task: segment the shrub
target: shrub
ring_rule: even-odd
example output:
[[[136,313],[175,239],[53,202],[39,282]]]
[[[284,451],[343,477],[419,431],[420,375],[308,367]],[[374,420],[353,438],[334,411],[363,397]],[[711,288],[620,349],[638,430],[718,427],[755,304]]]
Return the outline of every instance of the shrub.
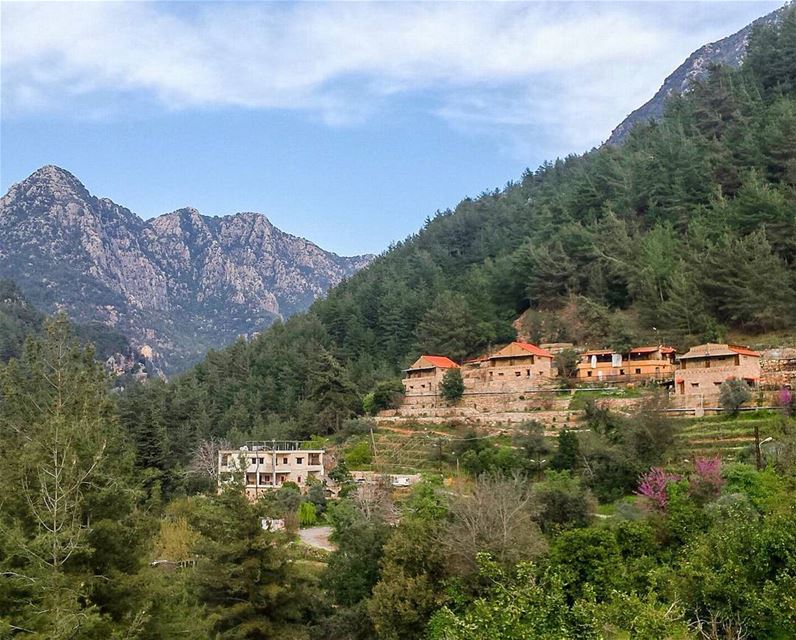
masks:
[[[663,513],[666,509],[668,501],[668,485],[673,482],[679,482],[680,476],[666,472],[665,470],[659,467],[654,467],[644,474],[640,479],[636,494],[647,499],[647,504],[653,509]]]
[[[713,457],[697,457],[694,461],[694,470],[689,479],[689,494],[701,502],[707,502],[718,497],[724,484],[724,480],[721,475],[721,460],[719,456]]]
[[[316,505],[311,502],[302,502],[299,507],[298,516],[299,522],[301,526],[311,526],[317,523]]]
[[[372,454],[370,444],[365,440],[361,440],[348,450],[344,455],[344,458],[347,468],[355,468],[370,464],[372,460]]]
[[[752,398],[751,390],[745,381],[735,378],[730,378],[722,383],[720,387],[719,404],[733,415],[737,414],[741,406]]]

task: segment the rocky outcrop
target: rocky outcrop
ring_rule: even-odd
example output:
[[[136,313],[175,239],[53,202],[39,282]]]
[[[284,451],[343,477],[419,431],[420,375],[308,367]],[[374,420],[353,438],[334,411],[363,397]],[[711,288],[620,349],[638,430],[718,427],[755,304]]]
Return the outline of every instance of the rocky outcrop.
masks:
[[[613,131],[605,144],[610,145],[621,144],[635,125],[659,119],[663,116],[667,100],[671,97],[684,94],[698,81],[705,78],[712,67],[719,65],[739,67],[745,56],[749,36],[756,25],[764,26],[778,22],[791,3],[783,7],[756,20],[739,31],[716,42],[705,45],[690,55],[671,75],[667,77],[659,90],[650,100],[627,116]]]
[[[48,312],[62,309],[78,322],[100,321],[121,331],[138,346],[151,346],[167,370],[177,370],[202,356],[208,349],[223,346],[237,337],[259,331],[277,319],[305,309],[319,296],[366,264],[372,256],[341,257],[274,227],[264,215],[249,212],[222,217],[207,217],[188,207],[147,221],[107,199],[94,197],[71,173],[54,166],[45,166],[10,189],[0,201],[0,276],[15,280],[35,305]]]

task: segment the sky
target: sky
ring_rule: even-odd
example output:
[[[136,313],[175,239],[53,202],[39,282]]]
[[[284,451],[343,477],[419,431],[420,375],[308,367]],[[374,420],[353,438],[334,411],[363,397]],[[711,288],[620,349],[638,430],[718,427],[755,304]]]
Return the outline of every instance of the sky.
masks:
[[[622,119],[652,96],[666,77],[696,48],[731,34],[782,2],[715,2],[355,2],[324,3],[252,2],[4,2],[0,4],[0,188],[3,192],[44,164],[56,164],[74,173],[95,196],[108,197],[147,219],[189,205],[210,216],[253,210],[264,214],[278,227],[343,255],[379,252],[417,230],[427,216],[520,177],[524,169],[599,145]]]

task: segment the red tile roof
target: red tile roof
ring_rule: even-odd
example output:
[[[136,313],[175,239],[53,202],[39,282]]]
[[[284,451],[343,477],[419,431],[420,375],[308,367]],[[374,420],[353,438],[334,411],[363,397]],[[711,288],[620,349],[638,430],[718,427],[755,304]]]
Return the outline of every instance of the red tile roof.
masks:
[[[426,355],[421,356],[432,363],[435,367],[444,368],[456,368],[460,365],[457,364],[449,358],[444,356]]]
[[[512,343],[517,345],[521,348],[533,354],[542,357],[554,358],[553,354],[548,351],[530,343],[523,342],[519,341]]]
[[[728,348],[732,351],[739,354],[757,357],[760,357],[761,354],[746,347],[734,345],[728,345]]]

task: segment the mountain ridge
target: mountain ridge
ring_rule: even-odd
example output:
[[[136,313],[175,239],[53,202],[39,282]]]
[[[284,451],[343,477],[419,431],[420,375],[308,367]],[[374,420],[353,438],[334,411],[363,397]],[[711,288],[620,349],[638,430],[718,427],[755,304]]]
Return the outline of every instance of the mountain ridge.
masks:
[[[738,68],[743,61],[747,50],[749,37],[755,28],[776,25],[793,4],[790,0],[780,8],[755,20],[738,31],[714,42],[706,44],[696,50],[666,78],[661,86],[652,98],[629,114],[612,132],[605,144],[611,146],[621,144],[637,124],[659,120],[662,116],[669,98],[687,93],[695,83],[705,79],[713,66],[717,65]]]
[[[243,212],[222,216],[206,216],[189,206],[145,220],[109,199],[93,196],[74,174],[54,165],[45,165],[21,182],[14,184],[0,201],[0,276],[15,280],[38,306],[48,312],[63,310],[80,322],[99,321],[123,331],[138,346],[148,345],[161,355],[165,368],[173,370],[203,355],[207,349],[221,347],[240,335],[249,335],[306,307],[332,287],[369,262],[373,256],[338,256],[305,239],[279,230],[261,213]]]

